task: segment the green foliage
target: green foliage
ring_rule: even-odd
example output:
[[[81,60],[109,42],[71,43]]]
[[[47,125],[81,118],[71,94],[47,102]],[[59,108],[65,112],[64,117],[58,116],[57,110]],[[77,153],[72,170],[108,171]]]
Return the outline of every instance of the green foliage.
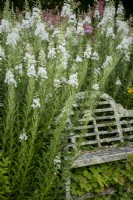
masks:
[[[2,153],[0,151],[0,199],[2,200],[6,200],[11,191],[10,185],[9,170],[9,166],[10,162],[8,158],[4,158]]]
[[[64,149],[68,143],[68,138],[75,122],[77,122],[84,108],[90,109],[85,122],[87,124],[98,102],[100,95],[104,92],[110,76],[116,69],[120,61],[124,54],[124,48],[120,50],[116,50],[117,46],[122,43],[124,29],[120,33],[116,33],[114,39],[110,36],[106,37],[107,28],[112,28],[114,25],[112,19],[107,18],[107,23],[97,28],[102,18],[97,18],[94,22],[94,30],[93,35],[89,35],[85,34],[82,17],[78,16],[73,21],[73,10],[67,6],[67,11],[71,18],[67,16],[62,17],[61,14],[48,13],[48,19],[43,19],[43,12],[37,8],[30,12],[29,0],[25,2],[25,13],[15,14],[8,1],[7,1],[1,22],[1,35],[2,37],[0,49],[0,82],[1,86],[0,99],[0,141],[2,152],[0,156],[0,181],[1,199],[14,200],[55,200],[60,199],[64,200],[64,183],[67,176],[66,171],[70,170],[73,160],[65,160],[67,154]],[[73,194],[83,195],[87,191],[94,192],[101,192],[106,187],[117,184],[123,189],[126,180],[133,181],[129,174],[118,175],[123,170],[118,168],[115,172],[111,171],[109,165],[101,165],[102,168],[91,167],[84,170],[80,175],[80,170],[76,172],[77,175],[73,177],[74,182],[72,187]],[[84,100],[81,104],[75,101],[76,95],[81,91],[86,91],[87,95],[86,102],[82,94],[80,98]],[[126,169],[132,174],[132,166],[129,161]],[[127,61],[124,59],[124,67],[126,68]],[[130,49],[126,47],[127,53],[130,54]],[[75,115],[73,121],[71,116],[72,112]],[[130,39],[128,33],[125,39]],[[124,70],[122,77],[126,75]],[[116,174],[112,179],[112,173]],[[110,5],[112,9],[114,5]],[[105,61],[109,58],[109,62]],[[24,3],[20,0],[19,3]],[[117,18],[122,21],[121,18]]]
[[[54,9],[58,7],[59,8],[61,8],[64,2],[69,2],[66,0],[44,0],[46,1],[42,0],[29,0],[27,1],[30,8],[31,8],[36,5],[41,4],[41,7],[44,9]],[[126,14],[126,18],[127,17],[129,18],[132,13],[133,4],[131,0],[125,1],[123,0],[122,2],[125,9]],[[15,1],[17,0],[9,0],[10,5],[13,5],[15,10],[19,9],[20,10],[24,10],[25,6],[25,1],[21,0]],[[80,3],[79,9],[82,11],[87,11],[88,7],[94,5],[95,1],[96,0],[91,0],[87,1],[85,0],[81,0],[81,5]],[[3,9],[6,2],[6,0],[2,0],[0,6],[0,10],[2,10]],[[114,0],[116,6],[116,8],[119,2],[120,4],[120,0]],[[74,0],[75,3],[78,1]]]
[[[123,200],[127,198],[127,199],[131,200],[133,198],[131,198],[133,194],[133,156],[132,154],[128,156],[127,160],[122,161],[103,164],[92,166],[82,168],[74,169],[72,173],[72,180],[71,191],[72,195],[76,195],[81,196],[87,193],[87,192],[94,193],[98,196],[98,193],[103,192],[108,188],[113,188],[117,190],[117,192],[111,194],[93,198],[93,199],[97,200],[101,199],[105,200],[114,199],[119,199]]]
[[[122,63],[122,60],[120,61],[115,69],[111,74],[107,83],[105,91],[111,96],[115,99],[116,102],[122,104],[124,108],[129,109],[133,109],[133,93],[128,93],[128,89],[132,87],[133,85],[133,72],[132,74],[133,68],[133,51],[131,51],[131,59],[129,63]],[[121,81],[121,85],[116,86],[115,83],[117,79],[118,77]]]

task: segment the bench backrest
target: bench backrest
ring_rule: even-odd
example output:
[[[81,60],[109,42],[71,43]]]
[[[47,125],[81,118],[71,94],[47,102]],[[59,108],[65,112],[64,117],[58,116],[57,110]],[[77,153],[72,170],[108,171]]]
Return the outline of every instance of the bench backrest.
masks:
[[[100,147],[108,148],[112,147],[117,146],[125,142],[132,142],[133,140],[133,110],[128,110],[124,109],[121,105],[116,103],[113,99],[113,98],[106,94],[103,94],[99,102],[97,107],[94,112],[92,118],[88,123],[87,125],[80,125],[73,128],[73,132],[69,138],[68,147],[69,148],[75,148],[77,147],[75,146],[80,144],[81,150],[87,150],[93,148],[102,148]],[[87,112],[90,112],[85,110],[83,118],[82,117],[81,122],[87,116]]]

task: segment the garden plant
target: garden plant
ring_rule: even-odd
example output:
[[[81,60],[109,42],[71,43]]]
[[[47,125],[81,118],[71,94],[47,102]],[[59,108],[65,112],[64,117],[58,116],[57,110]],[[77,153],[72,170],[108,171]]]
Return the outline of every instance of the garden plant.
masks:
[[[133,97],[133,68],[131,59],[132,35],[132,29],[129,21],[124,21],[123,6],[119,5],[116,11],[112,1],[106,2],[106,6],[100,7],[98,1],[94,8],[85,13],[74,13],[74,10],[77,5],[71,1],[63,6],[61,12],[52,10],[42,11],[39,4],[30,11],[26,2],[24,11],[14,13],[13,9],[9,9],[9,3],[7,0],[2,16],[0,26],[1,43],[0,46],[0,200],[52,200],[65,199],[65,180],[70,166],[64,158],[67,153],[64,151],[70,131],[74,123],[77,123],[80,113],[84,107],[86,100],[90,114],[87,119],[89,120],[101,94],[105,92],[109,93],[127,108],[133,109],[132,103]],[[78,99],[85,99],[81,91],[86,91],[87,95],[87,99],[76,109],[78,105]],[[125,96],[128,101],[123,100]]]

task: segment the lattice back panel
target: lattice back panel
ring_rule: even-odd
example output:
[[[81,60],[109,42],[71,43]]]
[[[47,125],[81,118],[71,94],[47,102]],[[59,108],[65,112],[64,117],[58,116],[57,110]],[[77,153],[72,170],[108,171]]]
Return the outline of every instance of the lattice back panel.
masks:
[[[97,147],[97,148],[106,147],[112,147],[117,146],[124,142],[125,141],[126,142],[133,141],[133,111],[127,110],[126,110],[120,105],[115,103],[115,102],[111,97],[106,94],[103,94],[94,113],[93,114],[92,120],[89,121],[87,125],[81,125],[74,127],[73,134],[69,137],[68,146],[70,148],[76,148],[77,145],[81,145],[80,146],[82,150],[89,149]],[[85,111],[83,117],[80,121],[83,121],[89,111]]]

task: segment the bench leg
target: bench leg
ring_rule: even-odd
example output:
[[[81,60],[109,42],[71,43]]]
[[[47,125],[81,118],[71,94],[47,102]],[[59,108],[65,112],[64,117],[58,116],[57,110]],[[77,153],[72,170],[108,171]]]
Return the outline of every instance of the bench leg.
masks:
[[[65,188],[66,196],[66,200],[71,200],[70,186],[71,182],[71,178],[69,177],[67,178],[66,179]]]

